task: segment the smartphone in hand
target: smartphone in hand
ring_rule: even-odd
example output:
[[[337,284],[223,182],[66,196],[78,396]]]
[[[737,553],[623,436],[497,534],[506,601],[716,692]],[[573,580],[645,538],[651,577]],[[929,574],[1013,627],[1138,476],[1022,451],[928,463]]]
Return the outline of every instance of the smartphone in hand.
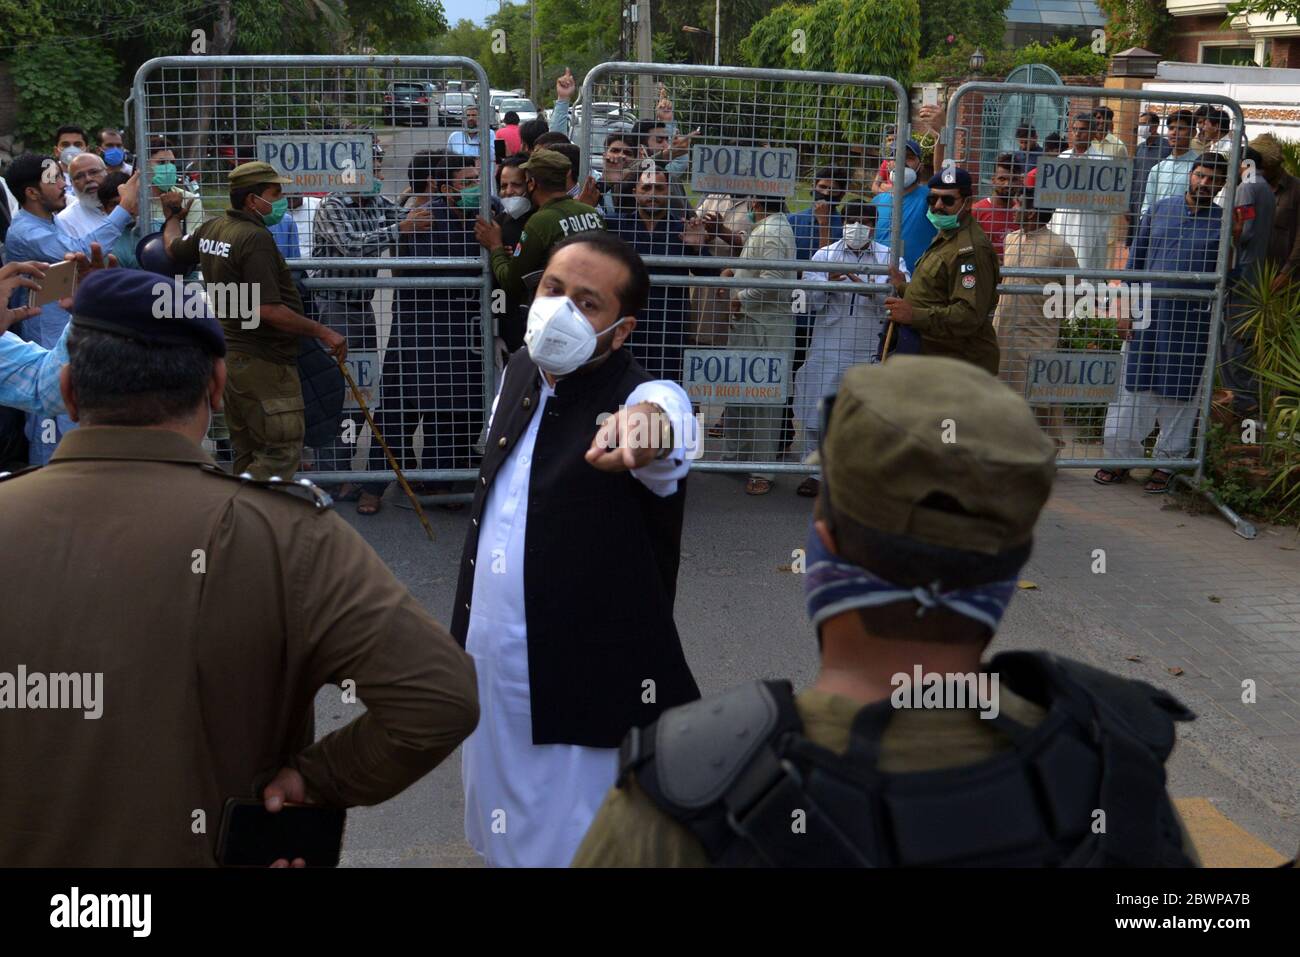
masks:
[[[74,295],[77,281],[77,262],[65,261],[60,263],[50,265],[40,282],[42,289],[28,289],[27,306],[40,307]]]
[[[231,799],[226,801],[218,834],[217,859],[222,866],[268,867],[278,859],[304,859],[308,867],[336,867],[339,861],[346,814],[346,810],[288,803],[277,813],[268,812],[262,799]]]

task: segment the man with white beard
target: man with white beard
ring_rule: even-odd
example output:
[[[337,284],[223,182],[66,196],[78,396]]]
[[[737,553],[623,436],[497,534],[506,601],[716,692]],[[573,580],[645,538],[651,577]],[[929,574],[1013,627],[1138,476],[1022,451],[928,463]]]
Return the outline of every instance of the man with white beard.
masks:
[[[106,165],[100,156],[91,152],[81,152],[73,158],[68,170],[76,198],[76,202],[68,202],[63,210],[56,215],[57,225],[74,238],[83,238],[102,226],[108,217],[98,196],[98,191],[107,175]]]

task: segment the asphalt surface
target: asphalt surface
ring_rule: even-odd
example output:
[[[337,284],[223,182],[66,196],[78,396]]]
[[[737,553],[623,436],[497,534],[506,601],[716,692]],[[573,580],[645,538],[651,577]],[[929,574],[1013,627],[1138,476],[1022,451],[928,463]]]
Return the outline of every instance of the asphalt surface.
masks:
[[[744,495],[742,477],[697,472],[690,477],[676,617],[688,660],[705,695],[751,679],[787,677],[800,687],[815,677],[817,644],[804,616],[801,578],[790,571],[791,551],[804,545],[811,505],[792,493],[798,479],[782,476],[771,494],[760,499]],[[1237,824],[1290,857],[1300,837],[1296,820],[1294,765],[1280,766],[1267,745],[1226,724],[1188,683],[1176,687],[1181,698],[1202,717],[1195,723],[1180,726],[1180,742],[1167,768],[1173,795],[1206,797]],[[384,805],[350,811],[343,863],[350,866],[458,866],[478,864],[463,837],[459,754],[409,789]],[[339,514],[360,530],[393,571],[440,621],[448,622],[468,511],[427,510],[438,540],[430,544],[412,512],[396,506],[397,488],[390,488],[380,515],[362,519],[350,504],[339,506]],[[1135,638],[1097,623],[1068,591],[1058,588],[1018,592],[991,649],[1042,648],[1114,669]],[[317,698],[318,733],[324,733],[357,716],[361,705],[341,705],[338,691],[328,687]],[[1038,527],[1039,554],[1050,553],[1054,537],[1064,536],[1070,518],[1050,504]],[[1032,560],[1023,577],[1050,576],[1051,569]]]

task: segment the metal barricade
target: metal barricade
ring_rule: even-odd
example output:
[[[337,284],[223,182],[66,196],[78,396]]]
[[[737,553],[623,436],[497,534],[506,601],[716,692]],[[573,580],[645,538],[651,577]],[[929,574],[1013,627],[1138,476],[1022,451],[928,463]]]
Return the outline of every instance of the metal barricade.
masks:
[[[185,56],[148,60],[136,74],[131,101],[138,167],[146,184],[157,166],[173,162],[203,205],[192,212],[187,230],[229,208],[228,172],[243,161],[270,160],[295,180],[283,189],[297,206],[272,231],[302,290],[306,313],[348,338],[350,372],[366,393],[377,424],[411,479],[473,480],[496,378],[490,261],[472,234],[475,216],[491,217],[492,135],[473,136],[462,126],[468,109],[477,107],[481,131],[492,123],[490,85],[483,67],[468,58],[421,56]],[[348,395],[340,433],[304,451],[304,474],[318,481],[386,481],[393,476],[356,403]],[[160,228],[160,190],[141,188],[140,232]],[[213,438],[218,458],[230,459],[228,442],[217,431]]]
[[[1060,467],[1132,468],[1203,469],[1217,346],[1231,284],[1233,208],[1239,177],[1242,108],[1229,97],[1210,94],[974,82],[962,85],[949,100],[944,141],[948,157],[973,176],[979,201],[973,210],[998,252],[1002,279],[995,321],[1001,352],[1000,378],[1028,401],[1042,428],[1058,442]],[[1210,122],[1218,130],[1214,144],[1191,142]],[[1018,191],[1033,170],[1033,209]],[[1032,128],[1041,116],[1060,117],[1058,129]],[[1108,110],[1113,131],[1104,128]],[[1059,136],[1065,151],[1056,156]]]
[[[886,282],[907,237],[914,212],[904,201],[904,176],[882,189],[881,176],[907,165],[907,93],[888,77],[766,69],[615,62],[599,65],[585,77],[569,133],[582,154],[581,177],[598,176],[606,225],[636,248],[651,271],[651,295],[626,346],[653,376],[680,381],[694,402],[703,428],[694,468],[767,476],[812,470],[802,462],[816,446],[820,397],[833,391],[848,365],[875,359],[884,338]],[[834,204],[822,221],[813,190],[830,190]],[[845,240],[844,218],[854,227]]]

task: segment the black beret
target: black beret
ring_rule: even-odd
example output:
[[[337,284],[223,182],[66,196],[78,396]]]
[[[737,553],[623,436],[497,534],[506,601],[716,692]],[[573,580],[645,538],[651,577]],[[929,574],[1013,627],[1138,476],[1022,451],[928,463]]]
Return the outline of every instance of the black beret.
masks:
[[[945,166],[930,179],[927,184],[929,188],[950,189],[957,188],[965,195],[970,195],[972,190],[972,181],[969,173],[964,169],[954,166]]]
[[[223,357],[227,353],[222,327],[213,316],[202,283],[163,278],[155,273],[136,269],[107,268],[94,271],[78,284],[72,311],[73,326],[112,333],[149,345],[198,345],[213,356]]]

